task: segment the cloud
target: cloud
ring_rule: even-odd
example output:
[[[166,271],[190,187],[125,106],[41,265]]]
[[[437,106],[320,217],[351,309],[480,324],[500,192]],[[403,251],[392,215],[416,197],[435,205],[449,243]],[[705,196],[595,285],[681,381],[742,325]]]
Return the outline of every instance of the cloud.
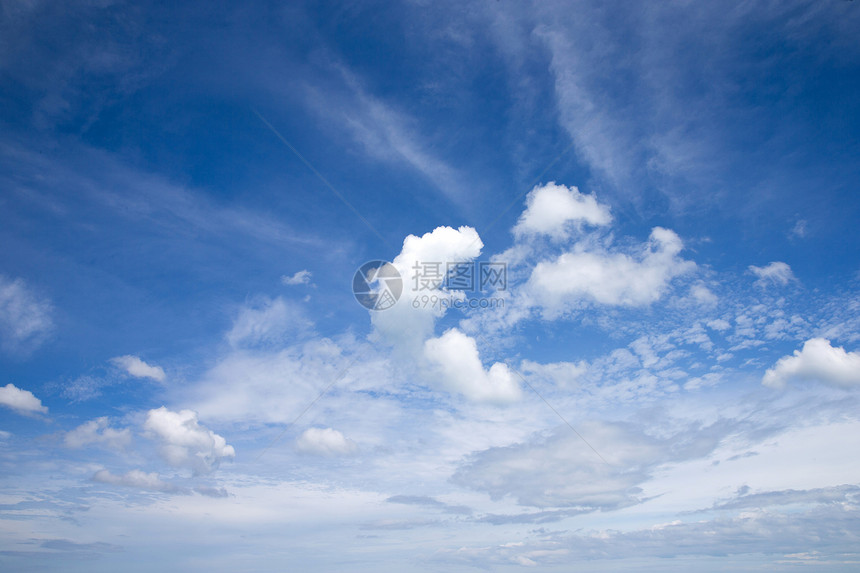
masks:
[[[489,370],[485,370],[479,356],[476,341],[454,327],[445,332],[441,337],[427,340],[424,347],[424,356],[438,371],[443,385],[447,390],[459,393],[474,401],[496,403],[509,403],[521,399],[521,390],[507,364],[498,362],[492,365]]]
[[[53,322],[51,317],[53,310],[50,301],[38,297],[29,290],[21,279],[12,280],[0,275],[0,347],[10,353],[20,353],[27,354],[42,344],[53,329]]]
[[[386,341],[413,358],[422,355],[424,342],[432,336],[436,319],[444,314],[445,309],[437,306],[414,306],[415,298],[424,295],[441,297],[458,295],[454,293],[444,293],[433,280],[422,281],[431,277],[427,270],[438,264],[443,274],[447,263],[469,262],[480,255],[483,244],[475,229],[464,226],[457,229],[443,226],[421,236],[410,235],[405,238],[401,251],[392,263],[403,279],[403,293],[397,303],[387,310],[372,313],[371,320],[376,330]]]
[[[96,472],[92,477],[93,481],[106,484],[136,488],[153,491],[172,493],[188,493],[187,491],[172,484],[161,480],[155,472],[150,473],[146,473],[140,470],[132,470],[122,475],[116,475],[105,469]]]
[[[807,234],[807,221],[800,218],[796,223],[791,232],[791,234],[800,238],[805,238]]]
[[[650,479],[655,469],[665,463],[704,456],[713,451],[730,428],[724,422],[705,427],[691,426],[662,437],[650,436],[633,424],[616,422],[589,422],[579,424],[579,433],[587,439],[588,443],[566,426],[559,427],[549,436],[535,436],[532,440],[503,447],[495,447],[474,454],[455,473],[452,480],[459,485],[486,492],[495,501],[511,496],[521,505],[543,508],[575,508],[584,511],[610,511],[643,502],[640,485]]]
[[[562,362],[542,364],[525,359],[521,362],[520,370],[525,374],[529,374],[550,382],[554,385],[561,388],[571,387],[575,385],[580,378],[588,371],[588,366],[583,360],[577,363],[567,362]]]
[[[844,485],[804,490],[788,490],[770,491],[748,495],[748,487],[741,488],[734,499],[715,504],[712,509],[724,510],[729,509],[761,508],[775,506],[798,505],[835,504],[854,501],[860,499],[860,486],[845,484]]]
[[[215,470],[223,459],[232,459],[235,455],[235,449],[227,443],[223,437],[199,425],[196,413],[190,410],[171,411],[164,407],[148,411],[144,427],[147,436],[161,442],[161,454],[172,467],[189,468],[196,474],[204,474]]]
[[[420,506],[438,509],[446,513],[468,515],[472,513],[472,509],[466,506],[458,505],[451,505],[438,500],[432,497],[426,496],[394,495],[386,499],[386,502],[399,504]]]
[[[783,357],[771,368],[767,370],[762,380],[763,385],[774,388],[783,388],[790,382],[817,382],[837,387],[850,388],[860,385],[860,352],[846,352],[843,347],[832,347],[829,340],[821,338],[814,338],[805,342],[801,350],[796,350],[793,355]]]
[[[42,405],[41,401],[29,391],[18,388],[10,383],[4,387],[0,387],[0,404],[12,409],[21,414],[29,415],[38,414],[47,414],[48,408]]]
[[[544,310],[554,314],[582,301],[614,306],[644,306],[659,300],[666,291],[671,279],[695,269],[695,263],[682,259],[678,255],[684,247],[682,241],[673,231],[655,226],[648,242],[640,247],[634,256],[622,253],[611,253],[603,250],[589,251],[579,245],[571,252],[564,253],[553,261],[537,263],[526,285],[529,293]]]
[[[307,270],[300,270],[291,276],[283,275],[281,279],[282,284],[290,286],[295,285],[305,284],[309,284],[311,279],[312,275],[311,271]]]
[[[124,450],[131,442],[131,431],[127,428],[117,430],[109,427],[109,419],[105,417],[100,417],[89,421],[66,433],[64,440],[65,445],[70,448],[81,448],[90,445],[96,445],[116,450]]]
[[[462,183],[464,175],[453,168],[434,152],[432,142],[426,141],[424,135],[420,132],[418,119],[366,91],[359,77],[345,67],[336,63],[332,66],[342,77],[351,92],[351,97],[345,98],[333,97],[330,91],[322,91],[312,88],[308,90],[308,101],[321,115],[339,128],[349,131],[356,142],[362,145],[367,155],[386,162],[405,164],[420,173],[438,188],[450,200],[461,203],[467,195]]]
[[[198,486],[194,488],[194,492],[207,497],[218,498],[225,498],[230,496],[230,494],[224,487],[218,488],[210,486]]]
[[[755,284],[763,288],[772,285],[786,286],[789,282],[796,280],[791,269],[787,263],[775,261],[763,267],[758,267],[753,265],[749,266],[749,270],[759,278]]]
[[[308,454],[326,456],[334,456],[351,454],[357,451],[358,447],[356,443],[350,439],[346,438],[341,432],[330,428],[309,428],[302,433],[296,440],[296,447],[300,452]]]
[[[690,289],[690,294],[695,301],[700,304],[706,306],[711,306],[716,304],[719,299],[708,287],[700,283],[693,285]]]
[[[596,226],[608,225],[612,219],[609,209],[606,205],[598,203],[594,195],[587,195],[580,193],[577,187],[568,187],[550,182],[542,186],[536,186],[527,197],[527,207],[512,230],[517,237],[533,234],[544,234],[556,239],[565,238],[572,227],[579,229],[584,224]]]
[[[262,298],[254,304],[245,306],[241,309],[230,330],[225,337],[232,347],[269,345],[281,343],[292,334],[307,331],[313,327],[313,323],[307,318],[303,309],[299,306],[280,297],[274,299]]]
[[[731,328],[731,324],[727,321],[723,319],[714,319],[706,323],[708,327],[719,332],[723,332],[728,330]]]
[[[148,378],[163,383],[166,378],[165,372],[161,367],[149,365],[137,356],[129,355],[125,355],[110,359],[111,363],[127,372],[131,376],[137,378]]]
[[[614,560],[656,558],[660,560],[647,570],[666,570],[665,559],[696,556],[685,569],[702,563],[701,555],[719,558],[723,566],[713,570],[724,570],[727,556],[763,554],[771,560],[770,568],[783,569],[801,565],[836,566],[834,570],[851,570],[858,537],[856,533],[860,517],[856,504],[856,497],[845,495],[840,503],[823,503],[806,510],[781,512],[755,509],[732,515],[721,514],[714,519],[657,523],[645,528],[582,530],[572,533],[560,533],[507,544],[485,544],[473,547],[458,544],[455,549],[438,551],[436,555],[439,560],[467,563],[475,566],[497,568],[523,557],[545,567],[554,565],[569,569],[573,556],[585,563],[606,559]],[[799,548],[810,548],[805,552],[798,552]]]
[[[369,345],[355,348],[345,340],[346,350],[360,353],[362,360],[346,370],[353,362],[341,346],[326,338],[316,338],[306,343],[289,345],[281,349],[248,350],[244,349],[232,349],[206,372],[198,383],[181,389],[181,400],[185,400],[206,419],[247,424],[287,423],[297,415],[303,407],[318,395],[323,386],[347,374],[350,380],[365,366],[373,362],[373,348]],[[386,371],[373,375],[374,382],[386,383]]]

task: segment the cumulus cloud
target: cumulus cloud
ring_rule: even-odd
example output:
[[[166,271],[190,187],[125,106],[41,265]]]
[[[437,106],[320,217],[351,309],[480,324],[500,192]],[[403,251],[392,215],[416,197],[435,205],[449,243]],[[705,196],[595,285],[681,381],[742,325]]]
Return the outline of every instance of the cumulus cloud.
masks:
[[[763,288],[772,285],[778,285],[782,286],[786,285],[790,282],[796,280],[789,265],[783,262],[774,261],[764,267],[760,267],[753,265],[749,266],[749,270],[759,278],[755,284]]]
[[[117,450],[124,450],[131,442],[131,431],[127,428],[119,430],[110,427],[108,417],[100,417],[89,421],[66,433],[64,440],[65,445],[70,448],[80,448],[91,445],[95,445]]]
[[[344,434],[331,428],[309,428],[302,433],[296,440],[296,446],[297,450],[303,453],[315,455],[330,456],[346,455],[356,452],[358,448],[357,444],[353,441],[345,437]]]
[[[302,332],[312,328],[313,324],[306,316],[302,308],[279,297],[274,299],[264,298],[254,304],[244,306],[240,311],[231,329],[226,336],[228,342],[234,347],[276,344],[283,341],[292,333]]]
[[[147,473],[140,470],[132,470],[122,475],[116,475],[105,469],[97,471],[91,479],[96,482],[113,485],[129,487],[153,491],[173,493],[188,493],[183,489],[178,487],[168,482],[161,480],[155,472]]]
[[[50,301],[38,297],[28,289],[23,280],[19,279],[12,280],[0,275],[0,346],[6,351],[12,353],[28,353],[41,345],[53,329],[53,322],[51,317],[53,310]]]
[[[439,372],[441,381],[447,390],[459,393],[475,401],[498,403],[508,403],[521,399],[521,390],[509,368],[504,363],[495,363],[486,371],[479,357],[476,341],[453,327],[438,338],[426,340],[424,356]]]
[[[131,355],[126,355],[117,357],[111,359],[110,362],[131,376],[137,378],[148,378],[163,383],[166,378],[164,370],[160,367],[148,364],[138,357]]]
[[[449,227],[440,227],[420,237],[411,234],[404,240],[401,252],[392,262],[402,277],[404,284],[403,294],[394,306],[382,312],[374,312],[371,319],[376,331],[397,348],[412,357],[420,356],[423,350],[423,343],[432,336],[436,320],[445,312],[438,306],[412,306],[415,298],[422,295],[450,296],[442,292],[441,285],[427,284],[421,280],[429,276],[425,269],[438,263],[443,273],[447,263],[468,262],[474,260],[480,254],[483,244],[476,230],[466,226],[456,229]],[[449,295],[457,296],[456,292]]]
[[[300,270],[291,276],[283,275],[281,279],[282,284],[290,286],[298,285],[303,284],[309,284],[311,280],[312,276],[311,271],[307,270]]]
[[[828,339],[814,338],[805,342],[801,350],[796,350],[793,355],[780,358],[775,365],[766,372],[762,380],[763,385],[775,388],[783,388],[790,382],[817,382],[833,386],[847,388],[860,386],[860,352],[846,352],[843,347],[832,347]]]
[[[147,436],[160,442],[161,446],[160,451],[165,460],[174,467],[191,469],[195,474],[204,474],[216,469],[223,459],[232,459],[235,455],[235,449],[226,443],[225,438],[200,425],[196,413],[190,410],[171,411],[164,407],[148,411],[144,427]]]
[[[0,387],[0,405],[5,406],[14,410],[19,413],[27,415],[40,414],[47,414],[48,408],[42,405],[41,401],[32,392],[18,388],[10,383],[4,387]]]
[[[537,303],[551,314],[562,311],[566,307],[584,301],[613,306],[644,306],[659,300],[666,291],[671,280],[693,269],[696,264],[678,257],[683,247],[682,241],[673,231],[656,226],[652,231],[649,241],[634,255],[587,250],[579,245],[571,252],[564,253],[552,261],[538,263],[531,274],[526,287]]]
[[[572,228],[581,228],[583,224],[601,226],[609,224],[612,219],[609,209],[606,205],[598,203],[594,195],[581,194],[576,186],[568,187],[551,182],[541,186],[536,186],[527,196],[527,206],[513,230],[516,236],[544,234],[556,239],[564,239]]]

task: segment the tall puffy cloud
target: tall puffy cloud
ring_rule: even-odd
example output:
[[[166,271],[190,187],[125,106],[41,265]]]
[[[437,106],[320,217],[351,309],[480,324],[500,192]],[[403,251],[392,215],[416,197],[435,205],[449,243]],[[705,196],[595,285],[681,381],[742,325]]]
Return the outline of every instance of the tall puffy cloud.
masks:
[[[599,226],[608,225],[612,219],[608,206],[599,203],[594,195],[581,194],[576,186],[567,187],[550,182],[545,185],[536,187],[528,194],[526,210],[522,214],[513,230],[516,236],[545,234],[557,240],[566,237],[571,228],[579,228],[584,224]]]
[[[0,347],[9,352],[30,352],[41,344],[47,337],[53,329],[53,322],[51,317],[53,310],[50,301],[38,297],[30,291],[21,279],[12,280],[0,275]]]
[[[48,408],[42,405],[41,400],[36,397],[32,392],[18,388],[14,385],[10,383],[4,387],[0,387],[0,405],[5,406],[14,410],[19,413],[27,415],[38,414],[47,414]]]
[[[424,347],[424,355],[427,361],[435,367],[445,388],[453,392],[459,393],[475,401],[498,403],[509,403],[521,398],[521,389],[514,379],[514,375],[504,363],[495,363],[486,371],[481,361],[475,340],[453,327],[440,337],[427,340]]]
[[[791,382],[817,382],[833,386],[847,388],[860,386],[860,352],[846,352],[843,347],[833,347],[828,339],[814,338],[805,342],[801,350],[796,350],[792,355],[783,357],[771,368],[767,370],[762,380],[763,385],[774,388],[783,388]]]
[[[536,303],[551,314],[562,311],[567,307],[585,301],[606,305],[621,306],[645,306],[658,300],[664,295],[672,279],[693,269],[696,264],[678,257],[684,246],[680,238],[673,231],[656,226],[652,231],[648,242],[642,246],[637,254],[613,253],[602,250],[592,252],[579,244],[570,252],[564,253],[554,260],[538,263],[531,274],[526,287]]]
[[[204,474],[216,469],[223,459],[232,459],[235,455],[235,449],[226,443],[225,438],[200,425],[196,413],[190,410],[171,411],[164,407],[148,411],[144,427],[147,436],[160,441],[160,451],[165,460],[174,467],[191,469],[195,474]]]
[[[137,378],[148,378],[163,383],[166,378],[164,370],[160,367],[151,365],[145,362],[137,356],[129,355],[125,355],[112,358],[110,362],[131,376]]]
[[[402,277],[404,284],[403,293],[397,303],[388,310],[372,313],[372,324],[385,339],[410,355],[417,356],[421,354],[424,341],[432,336],[436,319],[444,313],[444,307],[429,305],[414,305],[415,299],[423,295],[434,296],[449,296],[430,280],[424,282],[428,277],[427,269],[435,269],[435,264],[444,274],[447,263],[470,262],[480,255],[483,244],[475,229],[465,226],[455,229],[446,226],[438,228],[421,236],[410,235],[404,240],[401,252],[392,262]]]

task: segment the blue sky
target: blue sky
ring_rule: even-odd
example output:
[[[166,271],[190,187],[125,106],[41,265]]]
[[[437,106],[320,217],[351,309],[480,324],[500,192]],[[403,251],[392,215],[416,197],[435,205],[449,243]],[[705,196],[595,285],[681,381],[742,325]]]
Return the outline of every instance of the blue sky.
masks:
[[[860,330],[860,98],[860,13],[854,2],[668,3],[593,2],[201,3],[45,2],[13,0],[0,4],[0,563],[4,571],[241,570],[365,571],[674,570],[853,570],[858,557]],[[416,291],[414,269],[448,263],[505,265],[508,283],[464,292],[434,286]],[[355,270],[369,260],[389,261],[402,277],[404,291],[392,309],[368,311],[351,291]]]

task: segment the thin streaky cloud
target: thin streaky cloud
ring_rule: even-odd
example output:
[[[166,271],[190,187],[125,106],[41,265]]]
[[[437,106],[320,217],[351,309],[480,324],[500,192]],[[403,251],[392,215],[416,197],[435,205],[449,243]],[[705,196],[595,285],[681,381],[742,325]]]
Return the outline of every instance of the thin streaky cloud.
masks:
[[[290,143],[266,118],[259,113],[256,109],[252,108],[253,112],[261,121],[282,143],[288,147],[291,151],[326,187],[330,189],[338,199],[363,222],[365,226],[385,244],[390,246],[390,242],[381,235],[376,229],[346,198]]]

